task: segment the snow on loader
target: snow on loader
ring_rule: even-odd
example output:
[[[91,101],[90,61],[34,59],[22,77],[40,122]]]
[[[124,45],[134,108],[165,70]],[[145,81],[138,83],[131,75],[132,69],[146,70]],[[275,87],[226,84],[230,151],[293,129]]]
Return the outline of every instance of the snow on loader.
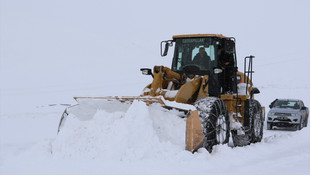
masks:
[[[249,56],[244,59],[244,73],[238,72],[235,48],[235,40],[234,38],[216,34],[196,34],[192,35],[179,35],[173,36],[172,40],[161,41],[161,56],[167,56],[169,47],[174,47],[174,51],[171,69],[163,66],[156,66],[153,69],[145,68],[140,69],[144,75],[151,75],[153,79],[152,83],[146,86],[140,96],[132,97],[74,97],[78,104],[70,107],[66,109],[61,118],[59,125],[58,132],[60,132],[65,120],[71,112],[80,119],[85,120],[91,119],[98,109],[104,108],[109,109],[109,104],[120,103],[118,104],[131,103],[135,100],[143,101],[148,105],[154,103],[159,103],[165,108],[184,111],[186,115],[186,150],[193,152],[204,146],[211,153],[213,145],[228,143],[231,132],[233,142],[235,146],[243,146],[261,141],[263,134],[263,124],[265,116],[265,110],[258,101],[254,99],[254,94],[258,94],[259,90],[253,86],[252,79],[252,63],[254,56]]]

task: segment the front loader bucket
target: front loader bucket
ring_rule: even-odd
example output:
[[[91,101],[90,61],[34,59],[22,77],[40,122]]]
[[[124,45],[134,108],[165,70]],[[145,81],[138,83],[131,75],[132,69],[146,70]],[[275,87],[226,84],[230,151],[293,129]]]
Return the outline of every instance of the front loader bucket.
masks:
[[[193,153],[203,146],[204,135],[203,132],[200,120],[199,115],[197,110],[193,111],[190,111],[187,116],[186,125],[186,150],[187,150]]]
[[[170,109],[175,109],[186,112],[190,110],[196,110],[196,108],[191,105],[183,104],[178,103],[165,100],[163,97],[159,96],[155,97],[147,96],[139,96],[123,97],[114,97],[73,97],[79,103],[67,108],[64,112],[60,120],[58,128],[59,133],[64,124],[68,115],[71,114],[75,115],[78,119],[83,121],[92,119],[98,110],[104,110],[109,112],[118,111],[126,111],[129,107],[133,101],[137,100],[145,102],[148,105],[155,103],[158,103],[162,105],[162,107]]]
[[[90,120],[94,117],[98,110],[104,110],[108,112],[121,111],[127,111],[133,101],[138,100],[145,102],[148,105],[155,103],[161,104],[163,108],[176,109],[187,113],[186,126],[186,150],[187,150],[193,153],[203,146],[204,135],[202,129],[201,123],[199,117],[198,111],[194,106],[190,105],[167,101],[162,97],[143,97],[137,96],[139,97],[74,97],[78,104],[66,108],[60,120],[58,128],[58,134],[64,125],[67,118],[71,113],[80,120],[84,121],[86,120]]]

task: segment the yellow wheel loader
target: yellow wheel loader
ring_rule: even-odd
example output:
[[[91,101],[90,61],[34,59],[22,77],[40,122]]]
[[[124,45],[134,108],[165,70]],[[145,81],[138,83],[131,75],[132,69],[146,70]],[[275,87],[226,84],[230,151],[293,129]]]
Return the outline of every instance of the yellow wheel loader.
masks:
[[[254,94],[258,94],[259,90],[253,86],[252,79],[252,63],[254,56],[249,56],[244,59],[244,72],[238,72],[234,38],[216,34],[195,34],[191,35],[179,35],[173,36],[172,40],[161,41],[161,56],[166,56],[170,47],[174,47],[174,51],[171,68],[160,66],[154,66],[153,70],[148,68],[142,68],[141,70],[144,75],[151,75],[153,79],[152,83],[146,86],[140,96],[130,97],[74,97],[78,104],[70,107],[65,110],[59,123],[58,132],[60,132],[68,115],[72,113],[82,120],[88,120],[95,114],[97,109],[106,108],[112,103],[131,103],[135,100],[143,101],[148,105],[155,103],[161,104],[164,108],[184,111],[186,119],[186,150],[194,152],[203,147],[211,153],[213,145],[228,143],[231,134],[234,146],[242,146],[261,141],[263,134],[263,124],[265,116],[265,110],[258,101],[254,99]]]

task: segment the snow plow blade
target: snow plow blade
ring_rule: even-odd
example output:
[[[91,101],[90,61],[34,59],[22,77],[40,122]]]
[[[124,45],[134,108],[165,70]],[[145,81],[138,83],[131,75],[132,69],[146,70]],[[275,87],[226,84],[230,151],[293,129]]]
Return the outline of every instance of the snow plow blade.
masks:
[[[78,119],[83,121],[92,119],[98,110],[104,110],[109,111],[126,109],[132,102],[136,100],[145,102],[147,106],[154,103],[158,103],[162,105],[162,107],[169,109],[176,109],[180,111],[188,112],[190,110],[196,110],[196,108],[191,105],[183,104],[178,103],[165,100],[163,97],[159,96],[155,97],[147,96],[142,96],[120,97],[114,96],[116,97],[73,97],[79,103],[70,107],[66,108],[61,117],[58,128],[58,133],[59,133],[64,124],[66,119],[69,114],[74,114]]]
[[[186,125],[186,150],[187,150],[193,153],[203,146],[204,135],[203,132],[200,120],[199,115],[197,110],[193,111],[190,111],[187,116]]]

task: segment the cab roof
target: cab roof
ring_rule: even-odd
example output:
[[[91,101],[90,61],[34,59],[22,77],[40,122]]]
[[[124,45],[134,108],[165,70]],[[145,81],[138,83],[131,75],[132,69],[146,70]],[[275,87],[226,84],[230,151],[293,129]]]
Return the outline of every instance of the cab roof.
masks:
[[[227,37],[221,34],[186,34],[184,35],[175,35],[174,34],[173,39],[180,38],[188,38],[203,37],[216,37],[220,38],[229,39],[229,37]]]

